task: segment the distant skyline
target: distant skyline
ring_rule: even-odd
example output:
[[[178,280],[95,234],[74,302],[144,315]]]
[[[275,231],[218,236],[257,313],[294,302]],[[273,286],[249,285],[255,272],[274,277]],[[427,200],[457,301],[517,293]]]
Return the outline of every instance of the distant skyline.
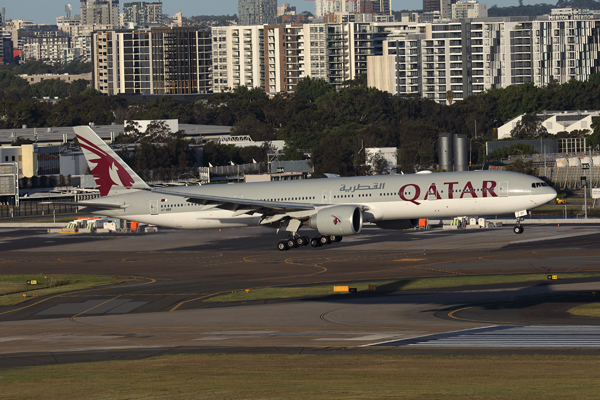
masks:
[[[73,14],[80,14],[80,1],[56,0],[28,0],[26,1],[18,1],[11,4],[0,4],[0,7],[6,7],[6,19],[23,19],[32,20],[38,24],[56,24],[56,17],[64,15],[65,4],[71,4],[73,8]],[[163,0],[163,12],[171,16],[181,11],[186,18],[197,15],[232,15],[238,13],[238,0],[230,0],[211,1],[206,0]],[[422,0],[406,0],[401,2],[392,0],[392,10],[401,10],[406,9],[417,10],[422,8]],[[314,2],[305,0],[278,0],[278,4],[288,3],[297,7],[297,12],[308,11],[314,12]],[[506,2],[502,2],[500,6],[518,5],[518,0],[511,0]],[[539,1],[524,1],[525,4],[535,4]],[[122,3],[131,1],[120,0],[120,12],[122,12]],[[489,8],[498,2],[495,1],[487,3]],[[554,0],[546,2],[554,4]]]

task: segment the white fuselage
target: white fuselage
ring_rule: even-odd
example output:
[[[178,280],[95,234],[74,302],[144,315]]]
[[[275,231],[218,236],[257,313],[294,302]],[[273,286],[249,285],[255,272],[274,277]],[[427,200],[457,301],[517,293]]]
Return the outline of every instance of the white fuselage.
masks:
[[[203,205],[191,201],[180,193],[185,190],[192,197],[196,194],[263,201],[275,204],[281,202],[313,205],[316,210],[337,205],[348,204],[359,206],[363,211],[363,219],[370,222],[422,218],[443,218],[461,216],[497,215],[532,209],[548,202],[556,196],[556,192],[537,178],[525,175],[501,171],[476,171],[472,172],[459,172],[361,177],[220,185],[211,185],[176,188],[179,195],[141,191],[135,191],[105,198],[116,204],[128,204],[126,209],[95,211],[97,213],[164,227],[192,229],[223,228],[257,226],[262,218],[260,214],[234,216],[234,211],[215,208],[203,210]]]

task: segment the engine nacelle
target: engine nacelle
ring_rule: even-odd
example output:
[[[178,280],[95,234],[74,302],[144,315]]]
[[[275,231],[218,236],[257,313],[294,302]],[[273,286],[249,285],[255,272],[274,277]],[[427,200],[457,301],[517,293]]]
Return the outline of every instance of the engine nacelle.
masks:
[[[418,226],[419,219],[405,219],[401,220],[387,220],[379,221],[375,222],[376,226],[381,229],[396,230],[410,229]]]
[[[348,205],[342,205],[325,208],[320,210],[308,220],[308,226],[317,230],[320,234],[325,236],[332,235],[341,236],[355,234],[360,232],[362,228],[363,222],[362,212],[359,207]]]

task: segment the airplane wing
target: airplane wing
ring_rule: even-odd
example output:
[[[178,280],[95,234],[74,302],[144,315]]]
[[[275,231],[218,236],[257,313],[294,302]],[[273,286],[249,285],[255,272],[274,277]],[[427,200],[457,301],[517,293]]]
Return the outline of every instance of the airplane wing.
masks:
[[[124,209],[129,207],[129,204],[119,204],[103,203],[81,202],[57,202],[59,201],[54,202],[48,201],[50,202],[41,202],[41,204],[47,204],[66,205],[70,205],[82,207],[87,207],[101,209]]]
[[[180,190],[174,190],[159,188],[154,188],[151,192],[186,197],[191,202],[204,205],[203,210],[214,208],[229,210],[233,211],[235,215],[249,214],[251,215],[255,213],[271,215],[280,214],[285,214],[289,212],[293,212],[315,210],[315,205],[306,203],[302,204],[286,202],[277,202],[277,203],[240,198],[224,197],[199,194],[194,194]]]

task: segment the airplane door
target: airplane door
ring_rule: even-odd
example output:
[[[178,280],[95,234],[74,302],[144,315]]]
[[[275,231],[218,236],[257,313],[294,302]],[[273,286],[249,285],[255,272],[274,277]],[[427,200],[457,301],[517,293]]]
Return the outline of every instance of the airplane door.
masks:
[[[508,195],[508,181],[501,181],[500,183],[499,181],[498,192],[498,196],[501,197],[507,197]]]
[[[157,215],[158,213],[158,200],[150,200],[150,214],[153,215]]]
[[[324,190],[322,194],[322,204],[331,204],[331,190]]]

